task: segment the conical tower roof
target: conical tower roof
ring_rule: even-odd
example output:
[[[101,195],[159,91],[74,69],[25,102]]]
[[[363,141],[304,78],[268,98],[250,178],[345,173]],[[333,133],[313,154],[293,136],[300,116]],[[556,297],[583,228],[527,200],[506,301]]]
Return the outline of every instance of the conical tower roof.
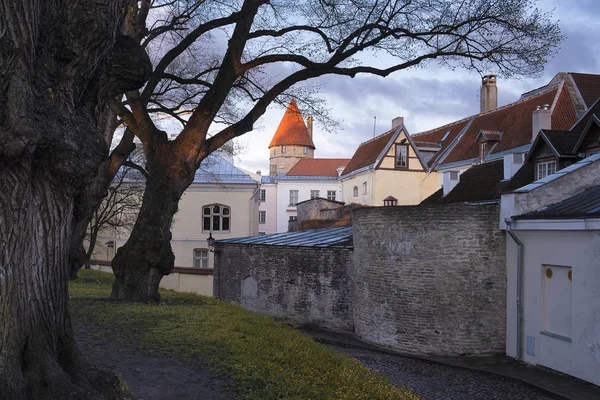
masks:
[[[270,143],[269,148],[280,145],[300,145],[310,147],[314,149],[316,148],[309,134],[301,114],[294,99],[292,99]]]

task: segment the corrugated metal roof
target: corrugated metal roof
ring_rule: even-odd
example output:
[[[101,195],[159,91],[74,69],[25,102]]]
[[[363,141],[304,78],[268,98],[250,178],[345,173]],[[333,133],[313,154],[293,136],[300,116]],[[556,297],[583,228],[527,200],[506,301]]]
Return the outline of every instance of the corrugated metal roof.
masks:
[[[290,246],[299,247],[319,247],[336,248],[353,249],[352,234],[352,227],[335,227],[337,228],[316,229],[294,232],[281,233],[235,238],[224,239],[216,241],[217,244],[233,244],[256,245]]]
[[[514,217],[516,219],[558,219],[583,218],[600,217],[600,186],[595,186],[562,201],[545,207],[541,209],[528,213]]]

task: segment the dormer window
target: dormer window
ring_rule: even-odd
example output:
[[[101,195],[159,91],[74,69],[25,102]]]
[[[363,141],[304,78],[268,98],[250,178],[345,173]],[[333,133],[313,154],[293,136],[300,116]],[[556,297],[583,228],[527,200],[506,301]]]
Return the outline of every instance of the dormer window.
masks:
[[[536,180],[542,179],[549,175],[555,174],[556,170],[556,160],[552,160],[550,161],[541,161],[536,163]]]
[[[487,143],[485,142],[481,142],[479,146],[479,158],[482,162],[483,161],[486,155],[486,147]]]

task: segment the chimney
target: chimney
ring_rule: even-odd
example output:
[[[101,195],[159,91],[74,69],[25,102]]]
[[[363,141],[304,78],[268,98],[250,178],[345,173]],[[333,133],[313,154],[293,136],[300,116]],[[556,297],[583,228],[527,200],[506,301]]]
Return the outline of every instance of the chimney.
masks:
[[[312,116],[308,116],[306,122],[308,133],[310,138],[312,139],[313,137],[313,118]]]
[[[482,77],[482,83],[480,101],[480,112],[485,112],[491,110],[496,109],[498,101],[496,81],[496,75],[486,75]]]
[[[524,163],[525,157],[525,153],[513,153],[504,155],[504,180],[510,180],[516,173],[521,167]]]
[[[532,143],[539,133],[539,131],[544,129],[548,130],[551,129],[551,112],[550,107],[547,103],[542,106],[539,106],[533,111],[532,116]]]
[[[403,117],[397,117],[392,120],[392,129],[394,129],[402,125],[403,125],[404,119]]]
[[[460,171],[444,171],[443,174],[443,196],[446,196],[459,182]]]

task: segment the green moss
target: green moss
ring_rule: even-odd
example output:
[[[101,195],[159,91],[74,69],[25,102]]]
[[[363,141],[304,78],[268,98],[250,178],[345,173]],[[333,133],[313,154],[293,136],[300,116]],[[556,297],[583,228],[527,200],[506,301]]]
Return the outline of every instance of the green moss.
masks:
[[[102,300],[109,296],[113,275],[96,271],[82,270],[79,279],[70,283],[71,309],[75,325],[95,325],[98,335],[108,331],[122,333],[118,340],[128,343],[140,343],[143,349],[153,352],[157,351],[182,357],[199,358],[213,366],[216,370],[233,378],[241,398],[262,400],[277,399],[419,399],[416,395],[403,388],[394,387],[383,377],[364,367],[358,362],[315,342],[309,337],[269,317],[256,314],[229,303],[206,297],[165,290],[161,290],[162,301],[160,305],[118,303]]]

